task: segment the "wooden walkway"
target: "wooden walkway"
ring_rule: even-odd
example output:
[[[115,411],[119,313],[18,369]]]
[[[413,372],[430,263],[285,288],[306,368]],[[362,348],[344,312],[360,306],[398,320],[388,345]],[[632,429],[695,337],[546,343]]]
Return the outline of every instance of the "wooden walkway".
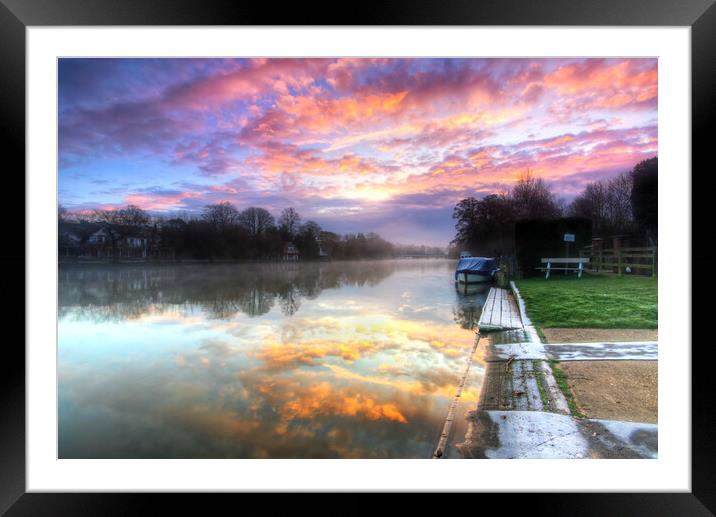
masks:
[[[516,302],[508,290],[500,288],[491,288],[484,304],[478,326],[481,331],[494,331],[524,328]]]

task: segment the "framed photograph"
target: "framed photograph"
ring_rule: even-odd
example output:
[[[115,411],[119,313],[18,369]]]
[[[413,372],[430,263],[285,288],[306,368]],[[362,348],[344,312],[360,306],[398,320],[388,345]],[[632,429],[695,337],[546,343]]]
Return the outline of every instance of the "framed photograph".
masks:
[[[140,502],[112,492],[535,492],[570,514],[669,512],[710,515],[716,505],[707,346],[700,347],[691,322],[708,321],[707,303],[692,302],[692,292],[710,292],[713,245],[692,252],[692,240],[709,239],[708,215],[692,210],[693,172],[705,154],[706,123],[713,117],[715,9],[711,2],[573,2],[423,5],[396,4],[361,10],[348,25],[320,20],[293,6],[288,11],[218,2],[212,11],[191,2],[29,1],[0,0],[3,144],[25,175],[8,173],[25,193],[25,233],[12,238],[4,259],[9,271],[25,271],[23,308],[24,348],[8,342],[4,368],[1,508],[10,514],[127,513]]]

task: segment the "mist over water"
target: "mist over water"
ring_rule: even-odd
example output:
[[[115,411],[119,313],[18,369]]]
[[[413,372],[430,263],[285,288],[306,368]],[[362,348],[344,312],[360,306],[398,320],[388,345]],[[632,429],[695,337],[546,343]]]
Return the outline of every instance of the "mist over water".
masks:
[[[455,260],[416,260],[275,264],[125,266],[61,266],[59,273],[59,457],[73,458],[430,458],[474,339],[474,330],[487,290],[457,290],[453,280]],[[477,401],[483,365],[478,356],[472,366],[477,380],[462,393],[463,402]]]

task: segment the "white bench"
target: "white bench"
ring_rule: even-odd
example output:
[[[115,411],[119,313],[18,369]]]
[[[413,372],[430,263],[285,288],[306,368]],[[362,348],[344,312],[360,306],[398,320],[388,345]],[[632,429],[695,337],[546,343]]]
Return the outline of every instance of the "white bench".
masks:
[[[545,278],[548,279],[551,271],[570,271],[577,272],[580,279],[584,270],[584,265],[590,262],[590,258],[542,258],[541,261],[544,265],[546,262],[546,267],[537,267],[538,270],[546,272]],[[562,265],[562,267],[554,267],[555,263],[557,265]]]

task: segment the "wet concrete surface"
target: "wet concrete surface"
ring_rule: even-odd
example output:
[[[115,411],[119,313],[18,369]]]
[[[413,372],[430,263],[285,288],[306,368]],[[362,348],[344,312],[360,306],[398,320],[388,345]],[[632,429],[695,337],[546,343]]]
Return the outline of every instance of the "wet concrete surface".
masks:
[[[528,360],[532,359],[539,360],[547,360],[547,353],[543,344],[541,343],[521,342],[523,343],[495,344],[490,346],[486,353],[486,361],[506,361],[510,359],[517,360]]]
[[[564,361],[609,360],[658,360],[658,347],[657,342],[645,342],[611,343],[581,343],[547,344],[543,346],[549,358]]]
[[[651,424],[613,421],[578,419],[570,416],[540,411],[493,411],[477,410],[468,415],[468,427],[464,442],[457,445],[464,458],[485,459],[489,458],[518,459],[538,458],[543,459],[615,458],[658,458],[658,448],[657,425]]]
[[[548,365],[544,361],[534,360],[510,360],[506,361],[490,361],[486,363],[485,376],[482,382],[482,386],[477,410],[518,410],[549,411],[568,414],[569,410],[563,395],[555,383]]]
[[[521,360],[535,359],[540,360],[553,359],[561,361],[616,360],[658,360],[658,342],[622,342],[545,344],[533,342],[519,342],[517,343],[496,343],[488,346],[485,355],[485,361],[502,361],[510,359]]]
[[[658,429],[656,424],[615,420],[582,419],[571,416],[564,394],[558,386],[547,360],[552,359],[563,361],[586,361],[623,359],[654,361],[657,357],[657,342],[586,342],[543,345],[524,310],[524,303],[515,289],[524,328],[485,333],[480,348],[484,367],[481,392],[476,410],[466,412],[463,423],[458,422],[446,457],[487,458],[656,458],[658,454]]]
[[[481,346],[484,346],[486,350],[492,345],[502,345],[524,343],[528,343],[532,344],[528,331],[521,329],[514,329],[512,330],[508,330],[497,332],[492,332],[482,335]]]
[[[478,405],[478,409],[511,410],[535,410],[540,411],[544,409],[538,385],[540,372],[536,371],[531,361],[513,361],[508,364],[506,360],[501,362],[491,362],[486,365],[486,377],[483,381],[482,388]]]
[[[482,400],[488,397],[481,392],[478,397],[470,396],[471,391],[481,386],[480,390],[484,391],[484,383],[487,378],[494,380],[491,386],[500,385],[504,386],[503,400],[511,400],[513,378],[511,370],[507,380],[492,373],[488,376],[488,369],[495,368],[505,369],[504,363],[499,367],[485,363],[485,357],[494,346],[499,344],[521,342],[528,342],[530,338],[529,334],[523,329],[512,329],[503,331],[486,333],[481,336],[478,348],[475,353],[475,362],[469,372],[465,384],[466,393],[458,399],[454,412],[452,427],[443,451],[442,458],[450,459],[463,458],[462,454],[456,444],[464,441],[469,422],[468,415],[475,410],[477,400]],[[523,379],[522,383],[532,388],[530,394],[525,393],[519,407],[526,403],[528,396],[532,402],[528,403],[529,408],[536,409],[541,402],[538,389],[534,380],[528,381]],[[440,441],[438,436],[436,442]]]

